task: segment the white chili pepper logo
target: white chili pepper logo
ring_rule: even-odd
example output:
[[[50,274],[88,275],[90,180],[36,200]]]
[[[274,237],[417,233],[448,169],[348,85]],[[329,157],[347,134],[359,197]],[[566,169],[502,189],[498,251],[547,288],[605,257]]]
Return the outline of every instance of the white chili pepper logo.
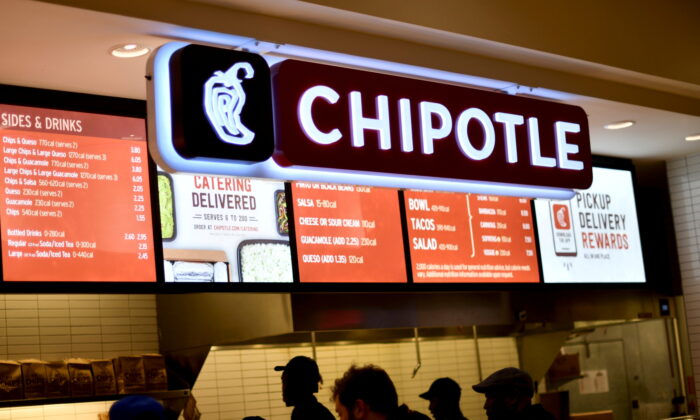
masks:
[[[557,227],[561,229],[569,229],[569,218],[567,208],[563,206],[562,206],[557,210],[556,211],[556,217]]]
[[[239,71],[243,70],[243,79],[251,79],[254,74],[252,66],[246,62],[233,64],[225,73],[221,71],[215,71],[205,84],[204,89],[204,105],[208,119],[220,138],[224,142],[241,146],[250,144],[254,140],[255,133],[249,130],[240,120],[240,114],[245,104],[246,96],[241,84],[242,80],[238,75]]]

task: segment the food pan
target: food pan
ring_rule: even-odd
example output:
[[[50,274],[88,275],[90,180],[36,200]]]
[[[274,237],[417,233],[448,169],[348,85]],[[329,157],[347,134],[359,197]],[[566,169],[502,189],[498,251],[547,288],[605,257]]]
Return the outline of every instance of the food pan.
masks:
[[[274,194],[276,217],[276,221],[277,231],[280,235],[285,236],[289,236],[289,225],[287,207],[286,195],[284,190],[276,190]]]
[[[274,240],[261,239],[257,240],[245,240],[239,243],[237,250],[239,282],[282,282],[281,277],[288,276],[288,279],[291,283],[293,276],[291,266],[291,252],[289,246],[289,242],[285,240]],[[263,277],[269,277],[269,279],[262,280],[250,278],[246,281],[244,274],[245,270],[243,265],[248,263],[244,259],[244,249],[249,246],[264,246],[266,245],[273,245],[269,250],[285,249],[284,252],[279,251],[278,260],[274,261],[275,255],[271,253],[260,252],[257,271]]]
[[[168,173],[157,171],[160,222],[161,226],[161,235],[163,241],[171,241],[175,239],[176,235],[175,201],[172,177]],[[167,224],[168,220],[171,223],[169,228]]]

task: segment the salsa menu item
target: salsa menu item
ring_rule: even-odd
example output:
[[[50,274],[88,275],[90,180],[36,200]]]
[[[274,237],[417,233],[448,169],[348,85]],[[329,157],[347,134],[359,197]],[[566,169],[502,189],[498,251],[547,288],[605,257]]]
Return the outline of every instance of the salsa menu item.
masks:
[[[148,161],[144,119],[5,105],[0,105],[0,134],[2,141],[3,172],[0,183],[3,196],[0,206],[3,281],[16,282],[31,281],[110,282],[156,282],[153,246]]]
[[[163,245],[165,282],[242,282],[269,283],[280,282],[289,283],[293,281],[293,275],[288,234],[286,199],[283,182],[199,174],[170,174],[159,172],[159,197]]]
[[[431,192],[405,191],[404,196],[413,279],[414,283],[439,283],[494,282],[531,283],[540,281],[529,199],[486,195]]]
[[[631,171],[593,167],[593,183],[589,189],[578,191],[572,199],[567,201],[535,200],[535,207],[544,283],[645,283],[645,276]]]
[[[294,182],[292,187],[294,225],[300,283],[394,283],[407,281],[403,247],[398,194],[396,190],[368,187],[304,182]]]

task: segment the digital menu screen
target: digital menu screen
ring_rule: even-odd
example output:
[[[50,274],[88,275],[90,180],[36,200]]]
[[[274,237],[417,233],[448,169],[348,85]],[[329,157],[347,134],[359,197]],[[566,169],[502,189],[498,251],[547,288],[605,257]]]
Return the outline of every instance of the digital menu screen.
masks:
[[[156,282],[145,123],[144,119],[6,105],[0,105],[0,133],[2,140],[3,173],[0,181],[2,192],[0,215],[3,280],[9,282],[44,281],[50,282]]]
[[[299,276],[301,283],[396,283],[407,282],[398,194],[396,190],[379,188],[305,182],[294,182],[292,186],[294,225]]]
[[[198,282],[293,283],[292,259],[289,242],[286,193],[282,182],[224,176],[158,172],[158,188],[163,246],[165,282]]]
[[[631,171],[593,167],[593,183],[589,189],[576,192],[575,197],[568,201],[535,200],[535,208],[542,264],[544,283],[645,283],[645,276]]]
[[[540,282],[533,225],[529,199],[486,195],[433,192],[405,191],[404,196],[411,261],[414,283],[487,283],[491,282],[528,283]]]

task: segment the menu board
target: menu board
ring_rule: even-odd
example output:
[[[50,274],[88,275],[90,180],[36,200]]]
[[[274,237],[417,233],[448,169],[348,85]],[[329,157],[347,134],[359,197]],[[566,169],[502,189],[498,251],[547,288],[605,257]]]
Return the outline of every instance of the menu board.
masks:
[[[158,172],[159,200],[163,241],[165,282],[234,282],[257,283],[289,283],[293,282],[292,260],[288,237],[289,233],[284,183],[275,181],[197,174],[172,174]]]
[[[0,127],[3,169],[0,185],[3,196],[0,206],[0,215],[3,281],[12,282],[41,281],[62,282],[156,282],[153,245],[149,179],[145,124],[143,119],[5,105],[0,105]]]
[[[494,282],[531,283],[540,282],[533,226],[529,200],[522,198],[469,194],[434,192],[404,191],[404,196],[410,252],[414,283],[439,283]]]
[[[302,283],[398,283],[407,281],[398,196],[398,192],[391,189],[305,182],[294,182],[292,186],[293,208],[299,278]]]
[[[535,206],[543,273],[545,283],[645,283],[645,276],[631,171],[593,167],[593,183],[589,189],[577,192],[570,201],[535,200]]]

